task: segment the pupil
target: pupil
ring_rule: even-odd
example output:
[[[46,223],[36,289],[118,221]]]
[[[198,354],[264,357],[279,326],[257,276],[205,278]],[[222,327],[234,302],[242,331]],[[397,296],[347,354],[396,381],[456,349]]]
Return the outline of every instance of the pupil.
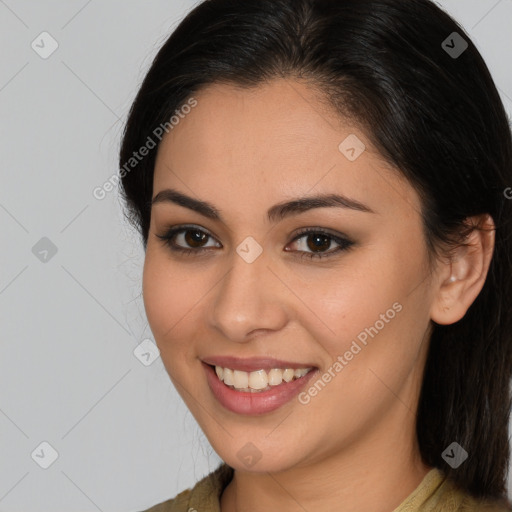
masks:
[[[324,235],[311,235],[308,237],[308,241],[309,240],[313,239],[315,243],[311,244],[308,243],[308,247],[313,250],[318,249],[326,249],[328,248],[330,244],[330,240],[328,236]]]
[[[188,230],[185,235],[185,239],[188,244],[193,247],[196,247],[195,243],[196,244],[200,245],[200,243],[205,241],[205,239],[207,236],[206,234],[201,232],[192,230]],[[194,236],[196,237],[190,235],[192,233],[197,236]]]

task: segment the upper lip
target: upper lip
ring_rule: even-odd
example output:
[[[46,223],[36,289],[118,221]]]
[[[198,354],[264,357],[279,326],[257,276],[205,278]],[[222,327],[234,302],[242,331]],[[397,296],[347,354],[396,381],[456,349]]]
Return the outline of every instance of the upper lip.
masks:
[[[201,359],[203,362],[210,365],[239,370],[249,372],[256,371],[261,369],[268,370],[275,368],[287,369],[288,368],[294,369],[305,368],[314,368],[314,365],[307,363],[300,363],[287,361],[266,357],[241,358],[230,356],[213,356]]]

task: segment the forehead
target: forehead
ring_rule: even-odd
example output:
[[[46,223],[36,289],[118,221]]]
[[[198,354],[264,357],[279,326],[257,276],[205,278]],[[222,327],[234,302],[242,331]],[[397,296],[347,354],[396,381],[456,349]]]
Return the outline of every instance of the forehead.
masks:
[[[154,191],[170,186],[191,188],[201,197],[222,197],[234,200],[242,195],[249,200],[256,194],[277,200],[304,195],[311,191],[328,193],[333,191],[384,203],[388,198],[389,207],[398,208],[397,197],[404,199],[409,206],[415,208],[419,205],[415,192],[398,172],[389,165],[373,147],[363,130],[340,116],[328,105],[319,91],[301,82],[279,79],[251,89],[224,84],[209,85],[194,95],[197,105],[163,138],[158,151],[154,177]]]
[[[259,158],[277,151],[285,157],[288,149],[295,155],[299,150],[303,153],[309,150],[316,150],[316,158],[320,149],[337,151],[340,134],[346,126],[339,117],[321,99],[323,98],[317,90],[302,83],[290,80],[279,79],[251,88],[242,88],[238,86],[226,84],[215,84],[207,86],[195,95],[197,105],[166,138],[168,143],[178,149],[186,139],[193,139],[193,144],[199,149],[215,155],[221,158],[227,152],[234,154],[238,149],[247,157],[251,155],[248,151],[256,151]]]

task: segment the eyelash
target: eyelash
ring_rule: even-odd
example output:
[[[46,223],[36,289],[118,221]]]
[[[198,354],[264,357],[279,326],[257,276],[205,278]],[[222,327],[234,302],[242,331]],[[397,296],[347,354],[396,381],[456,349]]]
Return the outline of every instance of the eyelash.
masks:
[[[318,253],[301,251],[301,258],[305,257],[311,259],[316,258],[320,259],[332,256],[339,253],[350,249],[354,242],[347,238],[334,235],[321,228],[303,228],[298,232],[290,243],[294,242],[308,234],[320,234],[326,236],[339,245],[337,249],[322,253]],[[211,238],[215,238],[205,231],[193,226],[178,226],[167,231],[165,235],[156,235],[171,251],[180,253],[184,255],[191,255],[198,256],[212,248],[206,248],[188,249],[175,245],[173,242],[174,237],[182,232],[193,231],[199,232],[204,234]]]

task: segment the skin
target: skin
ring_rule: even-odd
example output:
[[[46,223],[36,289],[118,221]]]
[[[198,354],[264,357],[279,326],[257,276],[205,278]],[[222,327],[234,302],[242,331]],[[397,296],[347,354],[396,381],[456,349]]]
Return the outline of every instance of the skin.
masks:
[[[311,85],[289,79],[278,79],[249,90],[227,85],[210,85],[194,96],[199,104],[164,138],[158,150],[152,196],[169,187],[216,206],[223,221],[207,219],[197,212],[169,202],[153,204],[143,277],[143,294],[148,320],[168,374],[217,453],[236,471],[221,497],[221,512],[283,510],[392,511],[417,487],[430,469],[421,459],[415,433],[415,416],[432,321],[448,324],[460,319],[483,286],[494,244],[493,232],[473,232],[469,247],[454,254],[453,259],[440,258],[430,267],[420,212],[420,200],[414,188],[377,153],[362,129],[335,114]],[[403,307],[306,406],[294,399],[275,411],[257,416],[242,416],[224,409],[209,390],[200,359],[214,355],[246,357],[265,356],[316,366],[323,375],[364,329],[374,325],[395,302]],[[374,213],[341,208],[315,208],[271,224],[266,215],[267,209],[279,202],[319,193],[339,193],[366,204]],[[191,224],[212,236],[202,243],[211,250],[199,256],[175,253],[156,236],[180,224]],[[334,253],[339,244],[329,238],[323,252],[333,255],[322,259],[299,257],[314,250],[310,235],[293,241],[298,229],[323,228],[355,242],[349,249]],[[351,133],[365,143],[367,149],[354,161],[349,161],[337,147]],[[249,235],[264,249],[261,255],[250,265],[236,253],[236,247]],[[248,468],[236,453],[250,441],[262,456],[258,463]],[[181,233],[174,243],[186,248],[202,246],[189,246]],[[491,218],[475,219],[493,227]]]

